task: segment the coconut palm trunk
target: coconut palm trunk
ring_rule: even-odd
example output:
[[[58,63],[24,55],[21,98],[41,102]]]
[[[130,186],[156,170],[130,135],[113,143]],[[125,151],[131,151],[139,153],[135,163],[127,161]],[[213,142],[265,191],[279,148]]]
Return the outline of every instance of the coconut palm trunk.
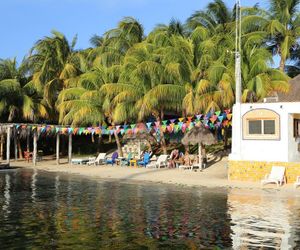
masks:
[[[286,59],[285,60],[284,56],[281,56],[279,69],[283,72],[285,71],[285,67]]]
[[[23,153],[21,145],[20,139],[18,136],[17,140],[17,144],[19,156],[19,159],[23,159]]]
[[[119,157],[123,157],[122,146],[120,140],[120,139],[117,132],[116,131],[115,129],[114,131],[114,136],[116,141],[118,152]]]
[[[163,118],[164,114],[162,110],[161,109],[160,115],[158,115],[157,114],[156,119],[159,124],[159,128],[161,140],[160,141],[161,148],[163,152],[163,154],[167,154],[167,150],[166,143],[163,130],[161,125],[161,121]]]

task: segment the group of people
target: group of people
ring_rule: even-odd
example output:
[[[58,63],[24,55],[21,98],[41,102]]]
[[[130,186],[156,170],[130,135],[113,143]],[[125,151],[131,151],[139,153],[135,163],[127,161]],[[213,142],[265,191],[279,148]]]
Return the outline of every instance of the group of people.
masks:
[[[194,164],[198,164],[199,162],[199,156],[191,155],[190,155],[188,151],[184,152],[186,153],[184,154],[177,149],[175,149],[171,152],[170,157],[169,164],[169,168],[176,168],[177,165],[181,165],[190,166]],[[206,163],[206,158],[205,158],[201,160],[203,161],[202,162]]]
[[[188,151],[184,152],[186,153],[181,152],[177,149],[175,149],[171,151],[170,158],[168,163],[168,167],[171,168],[175,168],[180,165],[191,166],[194,164],[198,164],[199,162],[199,157],[194,155],[190,155]],[[150,150],[145,150],[141,152],[140,159],[144,159],[144,157],[146,153],[150,155],[149,156],[150,159],[153,154],[154,153]],[[205,156],[203,160],[202,158],[202,162],[206,163],[206,159]]]

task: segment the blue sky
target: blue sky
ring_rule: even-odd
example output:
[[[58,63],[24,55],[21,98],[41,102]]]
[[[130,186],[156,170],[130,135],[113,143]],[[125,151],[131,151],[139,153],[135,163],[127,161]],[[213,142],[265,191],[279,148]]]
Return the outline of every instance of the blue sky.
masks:
[[[115,27],[120,19],[126,16],[132,16],[136,18],[144,25],[146,34],[158,23],[168,23],[171,18],[176,18],[184,22],[194,11],[205,8],[210,0],[0,0],[0,26],[1,30],[0,47],[0,58],[11,58],[16,56],[18,61],[21,61],[36,41],[50,34],[51,30],[55,29],[65,34],[70,41],[74,35],[78,34],[77,49],[84,48],[90,46],[89,39],[94,34],[102,35],[107,30]],[[266,5],[266,0],[241,0],[243,5],[252,5],[258,1],[262,6]],[[224,0],[230,6],[234,5],[235,0]]]

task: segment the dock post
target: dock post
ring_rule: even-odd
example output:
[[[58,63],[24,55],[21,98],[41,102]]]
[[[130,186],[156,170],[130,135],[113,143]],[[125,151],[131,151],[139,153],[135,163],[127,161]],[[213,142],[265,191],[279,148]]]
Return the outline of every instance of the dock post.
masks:
[[[7,128],[7,142],[6,147],[7,145],[6,154],[6,159],[8,166],[10,163],[10,142],[11,132],[11,128],[9,125]]]
[[[15,126],[13,128],[14,144],[14,148],[15,160],[16,162],[18,158],[18,154],[17,139],[17,130]]]

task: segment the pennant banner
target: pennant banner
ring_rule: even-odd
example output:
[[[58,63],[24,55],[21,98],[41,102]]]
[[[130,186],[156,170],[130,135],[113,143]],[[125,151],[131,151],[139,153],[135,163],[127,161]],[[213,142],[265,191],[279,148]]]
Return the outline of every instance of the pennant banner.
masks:
[[[122,125],[110,126],[104,125],[96,127],[73,127],[67,126],[65,127],[57,125],[36,125],[16,124],[15,127],[17,129],[28,129],[33,130],[37,129],[38,132],[42,134],[51,133],[72,134],[75,135],[92,135],[97,134],[108,135],[112,135],[115,133],[123,135],[125,134],[129,134],[148,133],[152,131],[158,133],[162,132],[171,134],[172,133],[177,133],[181,132],[184,133],[191,130],[194,126],[204,126],[208,129],[212,129],[212,130],[226,127],[230,127],[232,123],[232,114],[230,110],[226,110],[223,112],[219,111],[213,112],[209,112],[206,114],[199,114],[192,116],[175,118],[167,120],[150,122],[126,125],[127,124]]]

